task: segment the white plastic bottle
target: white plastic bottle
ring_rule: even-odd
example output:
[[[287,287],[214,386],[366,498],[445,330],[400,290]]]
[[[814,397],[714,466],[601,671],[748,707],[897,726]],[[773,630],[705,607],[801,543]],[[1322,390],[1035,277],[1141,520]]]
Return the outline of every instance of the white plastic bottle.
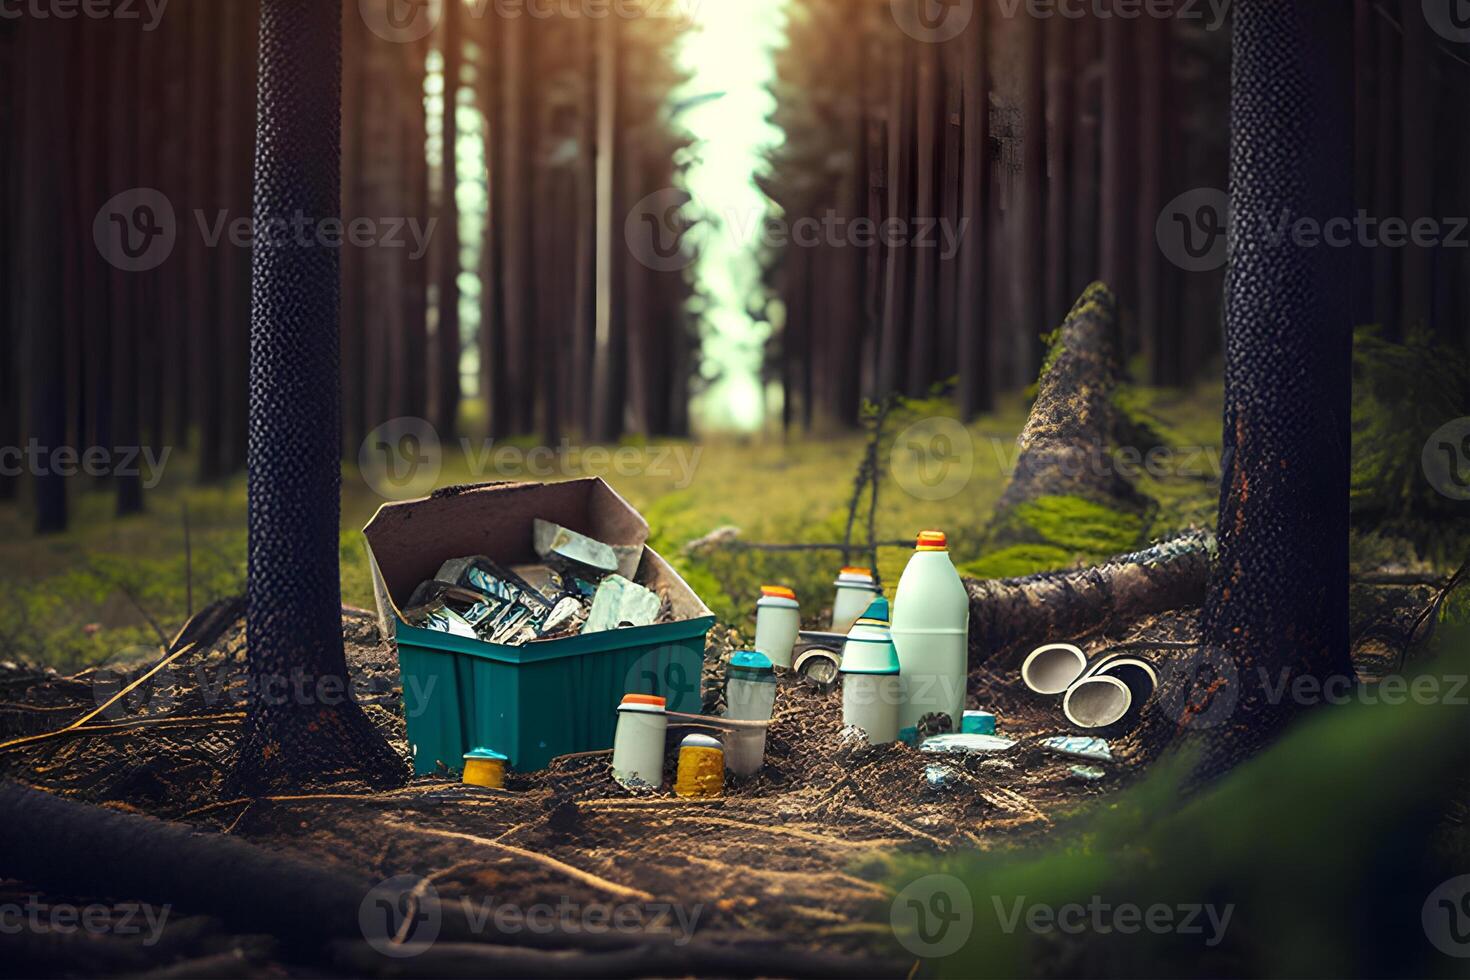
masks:
[[[912,742],[917,739],[917,725],[924,716],[941,712],[951,716],[951,731],[960,732],[965,699],[968,657],[969,596],[948,553],[945,533],[938,531],[924,531],[918,536],[916,548],[901,577],[895,595],[891,632],[900,663],[903,692],[899,713],[899,738]]]
[[[665,698],[651,695],[630,694],[625,696],[619,706],[612,761],[613,778],[625,787],[662,787],[664,774],[665,740],[668,723]]]
[[[889,631],[887,599],[880,597],[874,600],[848,633],[841,666],[843,697],[843,726],[862,729],[870,744],[884,744],[894,741],[898,734],[898,715],[901,693],[898,661]]]
[[[856,567],[844,567],[834,583],[835,591],[830,630],[835,633],[847,633],[873,600],[879,595],[871,569]]]
[[[800,609],[794,591],[784,586],[762,586],[762,597],[757,601],[756,630],[754,648],[768,657],[772,664],[790,668],[792,661],[792,654],[800,629]]]

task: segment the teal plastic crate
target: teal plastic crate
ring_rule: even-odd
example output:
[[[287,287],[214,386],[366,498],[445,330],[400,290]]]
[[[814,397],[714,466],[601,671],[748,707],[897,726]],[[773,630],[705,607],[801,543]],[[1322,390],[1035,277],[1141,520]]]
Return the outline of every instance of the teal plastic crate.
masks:
[[[460,771],[464,753],[484,745],[506,754],[515,771],[539,770],[557,755],[611,748],[616,724],[616,706],[626,693],[656,694],[668,698],[670,711],[701,712],[700,678],[707,632],[715,620],[711,616],[687,621],[609,631],[517,647],[490,644],[398,623],[397,639],[408,736],[416,774],[434,773],[441,764],[451,771]]]

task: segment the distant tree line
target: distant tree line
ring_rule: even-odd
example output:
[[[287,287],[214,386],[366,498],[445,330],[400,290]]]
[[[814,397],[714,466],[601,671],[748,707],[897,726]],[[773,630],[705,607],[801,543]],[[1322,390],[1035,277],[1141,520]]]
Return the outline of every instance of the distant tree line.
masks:
[[[772,250],[766,266],[770,300],[757,312],[773,324],[769,374],[784,387],[787,425],[853,423],[863,397],[897,390],[916,396],[957,377],[957,396],[967,417],[990,408],[997,395],[1033,383],[1044,352],[1044,340],[1089,280],[1104,279],[1120,297],[1122,349],[1142,381],[1177,386],[1218,370],[1224,267],[1180,251],[1186,222],[1191,250],[1224,240],[1224,217],[1201,190],[1226,190],[1231,26],[1194,4],[1195,16],[1140,17],[1137,3],[1046,5],[1052,17],[1031,16],[1028,5],[986,0],[948,5],[946,18],[927,17],[924,0],[793,0],[789,9],[789,44],[778,56],[775,118],[788,136],[772,153],[766,188],[791,223],[802,217],[901,221],[911,240],[855,247],[845,238]],[[1453,236],[1456,216],[1469,215],[1470,132],[1461,119],[1470,89],[1470,48],[1434,32],[1417,0],[1354,0],[1341,4],[1355,31],[1355,90],[1341,93],[1355,108],[1356,205],[1370,218],[1437,219],[1441,236]],[[1424,328],[1463,350],[1470,339],[1470,249],[1462,238],[1430,247],[1357,247],[1353,297],[1356,322],[1381,324],[1389,337]],[[915,244],[928,218],[965,232],[956,254]],[[950,18],[967,16],[963,30],[949,37]],[[1162,214],[1168,247],[1158,240]],[[1248,216],[1276,224],[1283,216]]]
[[[370,219],[369,246],[341,232],[344,455],[353,459],[366,434],[383,421],[408,414],[430,419],[447,440],[462,429],[461,369],[476,347],[490,434],[617,439],[624,433],[683,434],[695,342],[687,311],[691,288],[683,276],[659,274],[628,258],[622,219],[636,201],[675,182],[677,137],[664,107],[680,78],[672,64],[678,20],[637,17],[506,18],[495,4],[446,3],[432,31],[414,40],[384,39],[352,3],[344,3],[343,220]],[[0,447],[150,446],[192,450],[200,481],[216,481],[244,469],[251,252],[270,230],[234,226],[251,215],[259,0],[172,0],[158,19],[0,18]],[[28,482],[40,532],[67,527],[69,478],[51,470],[20,476],[9,466],[0,477],[0,499],[14,499]],[[461,146],[457,108],[480,114],[486,171],[472,173],[447,147]],[[477,183],[488,188],[488,220],[474,243],[460,224],[458,197]],[[92,482],[115,490],[120,515],[144,507],[140,478],[111,474]],[[461,291],[480,311],[479,330],[460,323]],[[423,255],[404,226],[431,229]]]

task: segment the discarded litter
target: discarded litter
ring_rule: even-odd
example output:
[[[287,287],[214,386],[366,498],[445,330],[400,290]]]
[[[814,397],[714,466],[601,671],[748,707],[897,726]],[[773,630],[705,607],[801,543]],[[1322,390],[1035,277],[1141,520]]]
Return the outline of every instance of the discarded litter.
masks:
[[[904,741],[917,741],[921,724],[931,713],[949,715],[949,731],[960,731],[968,670],[969,595],[948,553],[946,535],[940,531],[924,531],[918,535],[915,551],[900,578],[894,600],[892,634],[901,669],[902,695],[898,723]]]
[[[602,480],[595,478],[548,484],[528,483],[455,488],[424,499],[385,504],[364,529],[381,627],[396,639],[410,748],[417,774],[462,769],[465,752],[491,745],[518,771],[538,770],[558,755],[611,748],[619,716],[610,709],[627,692],[663,696],[670,710],[698,711],[701,707],[700,674],[713,614],[660,555],[645,545],[649,529],[643,518]]]
[[[1081,736],[1056,736],[1042,739],[1041,744],[1046,748],[1060,754],[1096,761],[1110,762],[1114,759],[1107,741],[1101,738]]]
[[[1068,643],[1052,643],[1036,648],[1024,660],[1021,667],[1021,677],[1026,686],[1035,693],[1046,695],[1060,695],[1085,672],[1087,664],[1086,656],[1080,648]]]
[[[931,764],[925,767],[925,779],[929,787],[933,789],[948,789],[960,782],[960,774],[951,766],[939,764]]]
[[[1052,643],[1034,649],[1022,663],[1021,676],[1024,683],[1034,692],[1046,695],[1063,694],[1062,710],[1068,721],[1080,728],[1090,729],[1103,728],[1117,723],[1141,707],[1153,695],[1158,683],[1157,670],[1146,660],[1126,652],[1108,653],[1089,662],[1080,647],[1067,643]]]
[[[739,651],[732,655],[727,673],[726,692],[726,717],[734,720],[767,721],[771,718],[778,688],[771,662],[765,654],[755,651]],[[754,775],[762,768],[766,739],[766,730],[733,733],[726,739],[726,764],[731,772],[742,777]]]
[[[1074,765],[1068,768],[1068,778],[1080,782],[1097,782],[1106,777],[1106,771],[1099,767],[1093,766]]]
[[[879,593],[872,569],[859,567],[843,567],[834,583],[836,589],[830,627],[832,633],[846,634]]]
[[[1017,743],[1013,740],[992,735],[978,734],[947,733],[926,738],[920,746],[920,751],[927,753],[987,754],[1007,751]]]
[[[464,768],[462,782],[467,785],[475,785],[490,788],[502,788],[505,772],[506,756],[487,748],[478,748],[464,754]]]
[[[721,741],[711,736],[700,734],[692,734],[684,738],[681,744],[674,790],[677,796],[689,799],[713,799],[723,795],[725,761]]]
[[[617,710],[617,724],[613,750],[612,769],[614,779],[627,788],[658,788],[663,785],[664,745],[667,732],[666,699],[650,695],[630,694],[624,696]]]
[[[850,631],[843,652],[841,665],[843,696],[843,724],[863,730],[872,745],[894,742],[898,736],[898,714],[901,697],[899,659],[889,630],[889,606],[886,599],[879,597],[872,602]]]
[[[994,714],[987,711],[977,710],[965,710],[961,726],[961,734],[973,734],[994,735],[996,731],[996,718]]]
[[[787,587],[766,585],[761,588],[762,594],[757,603],[755,648],[768,657],[773,665],[788,667],[792,666],[792,653],[800,628],[800,608],[794,592]]]

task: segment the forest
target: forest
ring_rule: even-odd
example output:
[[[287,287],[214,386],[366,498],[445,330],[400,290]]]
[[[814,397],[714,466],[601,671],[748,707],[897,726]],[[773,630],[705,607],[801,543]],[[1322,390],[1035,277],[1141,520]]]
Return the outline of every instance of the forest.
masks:
[[[1456,3],[1423,0],[193,0],[0,0],[0,820],[0,923],[0,975],[323,976],[1456,976],[1470,946],[1466,685],[1470,656],[1470,31]],[[863,643],[893,651],[894,719],[860,700],[890,668]],[[660,725],[638,779],[625,775],[647,713]],[[945,710],[914,708],[923,679],[949,684]],[[931,675],[942,640],[957,630],[957,663]]]

